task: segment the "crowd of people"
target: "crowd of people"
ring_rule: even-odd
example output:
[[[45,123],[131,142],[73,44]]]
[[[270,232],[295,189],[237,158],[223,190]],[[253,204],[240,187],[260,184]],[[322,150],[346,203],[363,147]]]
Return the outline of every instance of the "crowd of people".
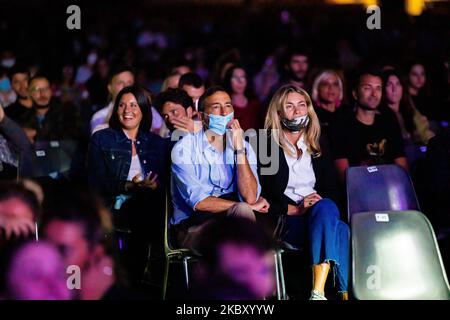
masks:
[[[95,48],[89,51],[84,62],[76,66],[67,64],[61,69],[62,79],[56,81],[34,65],[15,59],[15,53],[8,50],[1,52],[0,126],[0,299],[144,299],[161,297],[146,291],[145,278],[151,278],[158,288],[164,275],[150,263],[156,260],[164,261],[164,246],[168,240],[175,247],[190,249],[201,260],[196,264],[191,292],[182,296],[209,299],[265,299],[275,296],[274,248],[279,243],[308,252],[312,281],[309,299],[326,300],[326,280],[335,274],[337,296],[344,301],[349,298],[350,230],[346,216],[346,172],[349,167],[395,164],[405,169],[412,177],[422,209],[437,231],[450,226],[450,174],[449,149],[450,72],[448,59],[442,63],[446,90],[433,90],[432,85],[442,79],[431,79],[426,62],[415,58],[401,64],[370,58],[346,63],[345,68],[322,66],[305,44],[286,47],[275,55],[269,54],[259,70],[249,69],[238,48],[218,55],[212,69],[185,59],[166,65],[165,78],[150,82],[144,75],[150,73],[127,56],[112,59]],[[160,42],[144,32],[139,41]]]

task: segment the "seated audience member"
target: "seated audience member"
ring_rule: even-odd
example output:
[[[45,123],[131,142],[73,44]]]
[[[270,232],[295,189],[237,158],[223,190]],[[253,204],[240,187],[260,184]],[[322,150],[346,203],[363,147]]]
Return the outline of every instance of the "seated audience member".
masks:
[[[31,98],[28,90],[29,80],[29,71],[23,66],[15,66],[10,69],[8,73],[12,88],[17,96],[17,100],[9,105],[5,112],[8,117],[15,121],[19,119],[33,106],[33,102]]]
[[[43,241],[38,242],[30,242],[18,247],[12,254],[6,270],[5,279],[5,298],[13,300],[71,300],[72,292],[67,286],[67,275],[62,258],[56,246],[50,243]]]
[[[188,95],[186,91],[179,89],[169,89],[156,96],[154,104],[161,114],[169,131],[169,136],[177,129],[189,132],[199,131],[201,128],[201,122],[196,121],[192,118],[198,113],[194,111],[192,98]]]
[[[205,90],[204,82],[200,76],[196,73],[189,72],[189,73],[184,74],[180,77],[178,87],[179,85],[179,89],[186,91],[188,95],[192,98],[196,112],[198,109],[197,104],[199,99],[203,94]]]
[[[40,199],[36,195],[42,191],[36,193],[31,189],[37,186],[30,187],[31,182],[24,181],[20,182],[2,181],[0,184],[0,236],[3,238],[0,241],[0,249],[2,246],[2,241],[7,241],[11,239],[27,238],[34,235],[36,230],[35,223],[38,219],[40,208]]]
[[[174,89],[179,87],[179,81],[181,76],[182,75],[177,72],[171,72],[164,80],[161,88],[161,92],[163,92],[169,89]]]
[[[400,74],[394,70],[389,70],[384,72],[383,73],[383,92],[384,102],[381,108],[381,112],[390,112],[395,115],[395,117],[399,125],[405,144],[409,145],[413,143],[426,144],[430,138],[434,136],[434,133],[429,130],[429,124],[427,118],[420,113],[414,105],[409,94],[404,89],[405,87],[402,82]]]
[[[311,97],[314,104],[315,110],[320,122],[322,135],[324,135],[328,138],[330,127],[334,121],[336,112],[343,100],[343,94],[344,90],[343,85],[343,81],[337,72],[333,70],[325,70],[317,75],[313,83]]]
[[[15,92],[12,88],[11,85],[10,80],[8,77],[8,69],[0,65],[0,104],[4,105],[6,107],[13,103],[16,99],[17,97]]]
[[[121,90],[117,96],[109,123],[109,128],[95,132],[91,139],[88,157],[88,178],[90,185],[102,195],[108,208],[112,210],[115,220],[115,226],[131,230],[132,248],[137,256],[136,269],[132,272],[132,276],[139,278],[143,272],[147,249],[149,243],[162,244],[162,238],[164,203],[164,191],[166,156],[166,144],[162,138],[150,131],[152,120],[150,109],[150,102],[143,89],[132,85]]]
[[[125,289],[126,283],[121,275],[121,271],[115,263],[112,251],[111,235],[112,231],[112,224],[109,211],[104,208],[100,201],[90,193],[64,185],[59,185],[52,196],[44,205],[42,227],[44,238],[55,245],[62,254],[65,270],[70,266],[77,266],[81,272],[80,290],[74,290],[74,299],[93,300],[114,298],[111,294],[116,294],[119,289]]]
[[[407,77],[407,91],[411,98],[415,108],[431,122],[432,126],[432,131],[436,133],[438,130],[438,125],[437,120],[439,120],[440,106],[436,98],[431,94],[430,90],[431,88],[424,63],[418,60],[414,60],[409,62],[406,69]]]
[[[400,129],[398,123],[391,117],[384,115],[378,111],[382,96],[382,79],[378,72],[370,70],[360,72],[354,84],[352,93],[356,107],[354,111],[350,112],[343,112],[336,117],[335,123],[332,127],[331,142],[336,167],[341,181],[344,182],[346,170],[349,166],[355,166],[385,164],[394,163],[408,169],[404,151],[404,145]]]
[[[220,215],[239,216],[255,221],[255,215],[254,211],[267,212],[269,204],[260,196],[260,187],[257,175],[256,157],[250,145],[244,140],[243,132],[238,120],[234,118],[233,113],[234,109],[230,97],[223,88],[215,86],[208,89],[199,101],[199,110],[203,124],[203,129],[194,134],[187,135],[176,144],[172,151],[172,181],[171,185],[174,213],[171,222],[175,227],[179,246],[195,249],[197,237],[199,232],[207,221]]]
[[[13,121],[7,116],[6,116],[3,108],[0,104],[0,179],[14,179],[18,176],[19,165],[20,167],[20,176],[28,176],[31,172],[31,160],[32,146],[27,136],[17,123]]]
[[[326,300],[324,290],[330,267],[333,267],[339,281],[339,291],[343,299],[347,299],[348,293],[349,261],[349,228],[340,218],[339,210],[333,201],[325,197],[335,196],[337,188],[336,177],[328,150],[322,147],[321,142],[326,146],[326,140],[320,139],[320,125],[309,95],[302,89],[293,85],[285,85],[277,91],[270,102],[265,124],[267,131],[266,144],[272,146],[275,141],[276,149],[271,151],[271,158],[279,164],[274,173],[265,173],[262,168],[268,164],[262,165],[260,160],[260,178],[262,189],[262,194],[270,204],[269,214],[281,220],[283,228],[278,231],[282,240],[293,246],[307,248],[311,255],[311,262],[313,274],[313,286],[311,294],[311,300]]]
[[[42,192],[36,189],[36,185],[29,181],[25,180],[20,182],[10,181],[0,181],[0,296],[6,293],[8,299],[13,299],[8,294],[6,286],[6,272],[10,263],[12,253],[20,246],[27,241],[37,239],[35,222],[39,219],[41,195],[37,195]]]
[[[28,122],[34,121],[36,133],[35,140],[44,140],[48,141],[55,140],[74,140],[78,141],[84,138],[81,125],[81,119],[76,109],[73,105],[63,105],[56,99],[52,99],[52,91],[50,87],[50,83],[46,77],[42,76],[35,76],[30,81],[29,87],[30,95],[33,101],[33,108],[23,117],[21,121]]]
[[[124,66],[120,66],[110,71],[107,88],[111,99],[107,106],[94,113],[90,122],[91,126],[91,133],[97,131],[106,127],[111,116],[114,104],[117,96],[120,91],[125,87],[130,86],[134,84],[134,73],[131,67]]]
[[[199,251],[201,255],[201,259],[195,270],[195,274],[193,294],[196,299],[238,300],[263,299],[274,295],[275,281],[273,243],[272,239],[259,224],[252,223],[250,220],[241,218],[230,218],[220,217],[207,225],[202,232],[199,239]]]
[[[131,67],[125,66],[120,66],[111,70],[109,75],[107,88],[110,95],[111,99],[107,106],[101,109],[94,114],[90,122],[91,133],[93,134],[97,131],[108,127],[117,95],[123,88],[134,85],[135,81],[134,71]],[[153,121],[152,122],[151,131],[158,133],[161,128],[163,122],[159,114],[156,109],[150,106]]]
[[[281,76],[277,84],[272,87],[271,92],[268,97],[270,99],[275,91],[282,86],[286,84],[290,84],[298,86],[302,88],[306,88],[308,84],[308,80],[309,74],[311,70],[310,63],[310,55],[305,48],[299,47],[293,47],[288,49],[288,50],[282,59],[282,71]]]
[[[240,121],[241,125],[244,130],[253,129],[259,129],[260,118],[257,116],[261,114],[261,105],[257,97],[252,94],[249,88],[245,69],[240,65],[234,64],[228,68],[224,75],[223,86],[230,95],[231,96],[235,114]]]

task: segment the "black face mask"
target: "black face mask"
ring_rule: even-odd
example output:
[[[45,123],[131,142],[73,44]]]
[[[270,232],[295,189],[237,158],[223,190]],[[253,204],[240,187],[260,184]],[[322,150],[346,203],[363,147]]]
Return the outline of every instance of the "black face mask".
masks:
[[[284,118],[281,119],[281,123],[285,129],[286,128],[289,131],[293,132],[297,132],[301,130],[302,129],[306,128],[309,122],[309,117],[310,116],[306,115],[305,116],[301,116],[293,119],[294,120],[291,120]]]

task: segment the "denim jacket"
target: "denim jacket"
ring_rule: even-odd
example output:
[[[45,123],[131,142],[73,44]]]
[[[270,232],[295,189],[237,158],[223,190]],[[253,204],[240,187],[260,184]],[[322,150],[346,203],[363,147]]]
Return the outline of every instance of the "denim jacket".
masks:
[[[106,205],[110,206],[113,204],[115,197],[121,194],[130,194],[125,190],[125,186],[130,168],[132,155],[132,142],[125,134],[122,130],[116,130],[111,128],[107,128],[94,133],[89,144],[88,163],[88,177],[90,185],[100,192],[106,201]],[[165,174],[165,164],[167,160],[167,145],[163,139],[157,135],[150,132],[145,132],[139,131],[137,136],[136,145],[136,151],[145,177],[151,171],[158,174],[159,190],[164,190]]]

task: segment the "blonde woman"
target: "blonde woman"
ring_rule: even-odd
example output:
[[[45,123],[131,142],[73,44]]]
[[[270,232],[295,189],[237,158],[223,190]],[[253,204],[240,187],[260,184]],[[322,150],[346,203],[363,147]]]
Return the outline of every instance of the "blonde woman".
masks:
[[[324,286],[331,267],[338,279],[339,287],[338,291],[343,299],[347,299],[349,254],[349,227],[341,221],[339,211],[333,201],[324,197],[331,195],[336,188],[336,177],[328,153],[319,142],[320,136],[320,126],[309,95],[302,89],[293,85],[285,85],[276,92],[271,101],[265,120],[265,129],[267,129],[267,145],[277,146],[277,150],[271,150],[271,159],[278,159],[278,170],[273,174],[264,174],[264,167],[266,162],[260,155],[260,180],[264,196],[270,204],[269,214],[280,217],[284,224],[280,235],[282,240],[296,247],[303,247],[309,249],[312,258],[313,284],[311,299],[316,300],[325,300]],[[278,151],[278,158],[274,156]]]
[[[320,121],[323,130],[328,130],[328,127],[333,123],[335,112],[341,104],[343,99],[343,81],[337,72],[333,70],[325,70],[318,74],[313,83],[312,92],[312,100],[316,108],[315,110]]]

